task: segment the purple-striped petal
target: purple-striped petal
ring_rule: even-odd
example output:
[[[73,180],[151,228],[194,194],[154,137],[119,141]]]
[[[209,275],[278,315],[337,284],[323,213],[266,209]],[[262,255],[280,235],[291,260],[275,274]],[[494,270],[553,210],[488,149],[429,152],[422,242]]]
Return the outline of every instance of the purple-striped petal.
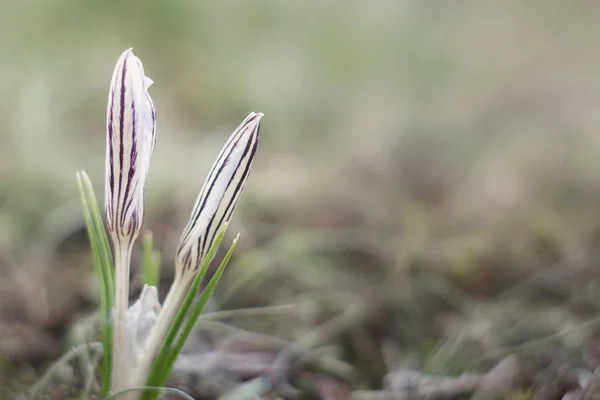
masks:
[[[233,133],[221,151],[206,180],[196,201],[188,223],[182,235],[177,252],[177,273],[194,275],[224,223],[230,220],[251,168],[258,142],[260,122],[263,113],[251,113]]]
[[[112,78],[108,100],[107,129],[106,177],[105,192],[107,228],[112,234],[131,242],[137,237],[143,220],[143,200],[144,186],[155,141],[155,109],[147,89],[153,81],[146,77],[141,62],[129,48],[122,54],[117,62]]]

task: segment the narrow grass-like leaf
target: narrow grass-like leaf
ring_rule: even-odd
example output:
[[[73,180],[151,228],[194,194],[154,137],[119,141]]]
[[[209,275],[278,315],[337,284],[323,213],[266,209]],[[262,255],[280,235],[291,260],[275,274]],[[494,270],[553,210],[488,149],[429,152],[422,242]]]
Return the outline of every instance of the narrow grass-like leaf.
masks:
[[[161,379],[161,373],[163,369],[163,365],[167,362],[174,341],[181,328],[188,311],[194,299],[202,281],[224,237],[228,224],[225,224],[215,239],[202,263],[202,264],[189,289],[186,296],[173,320],[168,332],[154,361],[146,382],[146,386],[156,386]],[[141,399],[146,400],[154,398],[151,393],[144,393]]]
[[[114,265],[112,251],[106,231],[102,214],[100,211],[93,187],[92,183],[86,173],[83,170],[79,175],[91,216],[93,226],[99,240],[101,261],[102,259],[103,272],[107,285],[107,290],[111,293],[109,306],[112,308],[114,295]]]
[[[112,319],[111,314],[114,291],[112,269],[112,257],[106,234],[94,193],[91,183],[84,172],[77,174],[77,181],[81,197],[83,211],[87,230],[91,247],[97,280],[100,284],[101,331],[103,350],[102,373],[102,389],[104,396],[110,391],[111,374],[112,350]]]
[[[103,232],[103,225],[99,225],[97,220],[95,220],[92,210],[96,204],[93,195],[93,189],[88,185],[79,173],[77,177],[82,200],[82,204],[87,230],[92,251],[97,280],[100,284],[101,331],[102,341],[104,351],[102,365],[102,388],[103,394],[107,394],[110,390],[112,350],[112,336],[111,315],[113,290],[111,290],[110,275],[107,269],[111,270],[112,266],[110,262],[106,263],[106,257],[105,252],[108,251],[108,259],[113,260],[110,256],[110,248],[107,249],[103,247],[101,237]],[[102,232],[97,231],[99,226],[102,226]]]
[[[238,233],[232,244],[219,266],[217,270],[209,282],[191,311],[191,313],[177,337],[176,342],[173,348],[169,353],[167,360],[162,366],[160,386],[164,384],[173,366],[187,339],[193,330],[200,315],[213,293],[235,249],[239,237]]]
[[[143,284],[156,287],[158,290],[158,286],[160,278],[160,266],[161,256],[159,251],[154,249],[153,244],[153,236],[151,231],[146,231],[143,238],[142,261],[142,272]]]

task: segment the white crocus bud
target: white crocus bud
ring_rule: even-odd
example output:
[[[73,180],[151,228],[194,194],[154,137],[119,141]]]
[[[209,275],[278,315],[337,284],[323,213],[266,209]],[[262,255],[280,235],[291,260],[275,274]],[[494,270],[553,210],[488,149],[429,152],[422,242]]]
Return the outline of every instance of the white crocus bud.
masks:
[[[176,278],[193,279],[213,241],[224,225],[230,220],[251,168],[258,142],[260,122],[263,114],[251,113],[242,123],[230,137],[218,156],[201,190],[193,208],[189,221],[183,233],[177,250],[176,261]]]
[[[130,262],[132,246],[140,231],[144,214],[144,187],[155,142],[155,108],[147,90],[152,81],[145,76],[141,61],[128,49],[119,57],[112,77],[108,101],[107,124],[106,178],[105,185],[106,223],[113,245],[115,260],[115,295],[113,349],[113,361],[111,389],[115,392],[124,389],[127,381],[127,369],[132,355],[127,352],[126,335],[126,318],[128,303]]]
[[[219,154],[197,198],[188,223],[182,235],[176,256],[176,269],[174,281],[165,300],[162,310],[147,342],[144,361],[140,362],[136,368],[137,376],[132,382],[139,386],[144,383],[151,364],[159,349],[185,297],[190,286],[215,238],[230,219],[248,177],[258,144],[259,130],[262,113],[251,113],[232,134]]]
[[[128,49],[119,58],[112,77],[108,102],[107,125],[106,179],[105,184],[106,216],[107,228],[113,237],[126,243],[132,243],[139,233],[144,216],[143,201],[144,187],[155,142],[155,108],[147,90],[153,82],[145,76],[141,61]]]

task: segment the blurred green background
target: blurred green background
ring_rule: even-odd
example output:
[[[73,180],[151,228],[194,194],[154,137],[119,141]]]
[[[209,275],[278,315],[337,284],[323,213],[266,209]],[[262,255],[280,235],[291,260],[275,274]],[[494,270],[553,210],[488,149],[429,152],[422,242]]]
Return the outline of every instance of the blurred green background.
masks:
[[[0,2],[0,325],[37,326],[55,340],[83,311],[93,309],[94,289],[86,241],[80,237],[81,221],[74,172],[87,170],[101,199],[103,187],[106,101],[113,65],[123,50],[132,46],[154,83],[150,90],[158,111],[157,143],[148,180],[146,227],[153,230],[163,254],[165,280],[169,278],[174,247],[205,175],[226,138],[250,111],[264,112],[260,146],[254,168],[229,232],[242,232],[238,253],[220,288],[224,308],[291,303],[307,293],[320,309],[339,310],[320,297],[338,292],[363,305],[388,312],[372,324],[384,327],[367,336],[376,348],[383,337],[402,337],[428,355],[433,344],[419,342],[425,331],[434,345],[444,334],[422,328],[415,321],[434,312],[413,306],[422,289],[462,304],[504,293],[531,275],[546,269],[561,274],[595,265],[600,223],[600,23],[600,3],[589,1],[451,1],[429,0],[373,1],[160,1],[25,0]],[[595,308],[597,281],[587,280],[574,288],[561,279],[551,298],[564,305],[577,292],[575,320]],[[291,338],[316,321],[287,325],[277,319],[268,326],[269,330]],[[352,354],[351,363],[374,365],[374,379],[381,376],[381,357]],[[12,343],[0,345],[0,350],[19,359]],[[435,276],[443,278],[443,286],[431,286]]]

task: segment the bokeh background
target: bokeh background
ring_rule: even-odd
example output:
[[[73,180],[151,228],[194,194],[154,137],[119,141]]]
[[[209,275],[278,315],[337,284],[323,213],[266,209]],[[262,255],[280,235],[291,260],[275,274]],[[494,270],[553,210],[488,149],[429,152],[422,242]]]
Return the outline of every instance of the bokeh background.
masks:
[[[163,254],[163,287],[169,283],[175,246],[208,169],[228,135],[250,111],[264,112],[259,153],[229,233],[242,232],[239,247],[214,300],[214,310],[228,310],[251,307],[274,307],[256,315],[227,318],[225,332],[201,336],[208,346],[242,354],[249,348],[272,354],[312,333],[307,348],[318,349],[341,364],[312,373],[290,374],[289,379],[307,393],[343,396],[356,389],[381,389],[392,371],[409,367],[425,373],[454,375],[466,371],[486,371],[505,355],[516,355],[529,367],[513,390],[536,394],[560,380],[568,389],[554,389],[559,397],[579,384],[566,371],[595,370],[595,318],[600,310],[598,263],[600,230],[600,4],[593,1],[445,1],[425,0],[373,1],[120,1],[26,0],[0,2],[0,371],[5,387],[23,389],[74,342],[72,331],[95,310],[96,287],[75,184],[75,172],[86,169],[102,198],[107,92],[114,64],[122,51],[131,46],[155,84],[150,89],[158,112],[157,143],[148,180],[146,224]],[[231,326],[266,335],[256,343],[233,346]],[[233,387],[249,378],[231,373],[217,392]],[[266,345],[271,336],[283,341],[276,350]]]

